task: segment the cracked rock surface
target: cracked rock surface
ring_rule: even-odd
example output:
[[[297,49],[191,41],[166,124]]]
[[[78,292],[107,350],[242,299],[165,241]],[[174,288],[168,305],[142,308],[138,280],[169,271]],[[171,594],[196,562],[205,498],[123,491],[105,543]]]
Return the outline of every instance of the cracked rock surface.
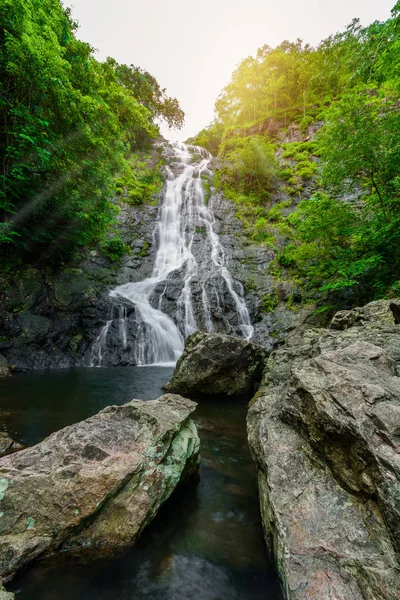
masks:
[[[399,452],[400,434],[400,326],[389,323],[386,311],[382,317],[371,318],[342,330],[311,329],[293,335],[286,346],[270,355],[261,386],[252,403],[248,416],[248,431],[251,450],[258,467],[261,511],[266,537],[273,554],[289,600],[394,600],[400,598],[400,456]]]

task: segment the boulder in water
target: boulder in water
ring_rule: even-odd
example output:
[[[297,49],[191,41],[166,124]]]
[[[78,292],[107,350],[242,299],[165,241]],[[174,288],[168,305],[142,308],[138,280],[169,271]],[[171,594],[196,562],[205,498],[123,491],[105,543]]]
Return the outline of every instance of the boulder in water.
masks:
[[[213,334],[202,332],[196,332],[187,338],[184,351],[177,363],[172,379],[165,387],[167,391],[189,395],[205,394],[212,395],[222,394],[231,396],[235,394],[252,393],[259,383],[266,358],[266,354],[264,349],[247,341],[223,334]]]
[[[397,600],[400,588],[400,460],[399,447],[400,417],[400,380],[397,376],[400,365],[400,328],[378,320],[378,325],[372,325],[376,305],[364,309],[366,324],[353,326],[345,331],[323,330],[308,330],[293,338],[291,344],[271,354],[262,383],[248,413],[248,430],[250,447],[259,471],[260,507],[268,544],[273,553],[289,600]],[[387,312],[379,310],[385,320]]]
[[[49,555],[59,550],[88,548],[105,550],[132,544],[180,482],[198,469],[199,440],[195,426],[189,417],[196,404],[180,396],[170,394],[153,401],[134,400],[121,406],[110,406],[84,421],[54,433],[36,446],[0,459],[0,576],[9,577],[39,555]]]

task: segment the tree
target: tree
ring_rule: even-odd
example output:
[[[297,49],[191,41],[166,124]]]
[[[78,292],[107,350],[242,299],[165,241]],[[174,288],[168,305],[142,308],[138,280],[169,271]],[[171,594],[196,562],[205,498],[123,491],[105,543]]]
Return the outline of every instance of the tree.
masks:
[[[174,125],[182,124],[183,114],[175,99],[169,99],[153,77],[139,69],[118,64],[110,59],[102,64],[94,59],[92,47],[74,37],[77,28],[68,9],[63,8],[59,0],[0,0],[0,251],[5,260],[65,260],[77,249],[98,239],[104,234],[113,218],[112,208],[109,201],[114,191],[113,175],[127,167],[126,156],[159,133],[153,118],[161,116]],[[146,92],[122,81],[128,74],[140,76],[146,80]]]

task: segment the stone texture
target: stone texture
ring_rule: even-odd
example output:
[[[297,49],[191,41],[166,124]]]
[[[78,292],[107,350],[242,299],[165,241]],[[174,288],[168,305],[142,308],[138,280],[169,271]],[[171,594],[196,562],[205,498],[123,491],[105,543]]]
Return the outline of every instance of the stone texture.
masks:
[[[26,447],[15,441],[5,432],[0,432],[0,457],[19,451]]]
[[[108,291],[118,285],[142,280],[150,275],[158,242],[155,227],[158,214],[157,197],[150,203],[134,206],[124,203],[123,198],[114,198],[119,210],[117,230],[121,238],[130,248],[130,253],[114,263],[103,255],[100,248],[93,248],[80,260],[55,272],[49,269],[28,267],[12,274],[2,287],[0,298],[0,350],[15,370],[63,368],[92,364],[94,358],[93,349],[107,321],[113,321],[107,336],[107,347],[102,360],[103,366],[134,364],[134,348],[138,335],[134,307],[109,296]],[[300,298],[297,288],[285,271],[280,283],[270,270],[270,264],[276,257],[276,252],[266,245],[254,242],[239,216],[237,205],[215,190],[210,175],[208,203],[215,217],[214,230],[219,236],[223,247],[227,267],[235,280],[233,286],[236,293],[245,292],[245,299],[255,331],[253,341],[269,349],[274,348],[284,342],[291,331],[307,318],[309,310],[298,307]],[[191,244],[192,251],[200,266],[198,275],[192,278],[190,289],[197,326],[201,331],[207,329],[202,296],[204,287],[209,298],[210,317],[215,332],[241,336],[236,309],[221,273],[210,274],[205,251],[204,223],[199,223]],[[168,279],[157,287],[151,299],[154,306],[160,306],[181,328],[182,320],[175,302],[183,287],[184,267],[168,275]],[[127,346],[123,347],[120,334],[119,310],[128,309]],[[171,157],[171,149],[166,143],[162,150],[159,142],[153,148],[153,165],[157,164],[162,154],[168,162]],[[271,312],[264,312],[263,303],[266,295],[274,295],[278,284],[278,306]],[[279,201],[287,200],[287,194],[280,189],[271,194],[266,211]],[[296,199],[295,203],[311,195],[313,183],[304,182],[304,190]],[[269,121],[262,125],[263,131],[271,133],[280,126],[278,122]],[[277,234],[277,248],[281,248],[287,241]],[[221,167],[220,161],[214,160],[213,168]],[[315,132],[311,125],[307,137]]]
[[[358,324],[344,331],[312,329],[293,334],[286,346],[272,353],[268,361],[263,381],[248,412],[248,428],[250,447],[259,470],[260,503],[266,538],[274,555],[289,600],[396,600],[400,593],[400,456],[399,452],[400,430],[400,327],[385,324],[386,316],[381,304],[372,303],[363,309],[364,325]]]
[[[0,459],[0,577],[9,577],[39,555],[51,554],[59,550],[89,548],[105,550],[132,544],[160,507],[183,478],[197,471],[199,441],[196,429],[189,416],[196,404],[178,395],[166,395],[154,401],[134,400],[122,406],[110,406],[89,419],[55,433],[36,446]]]
[[[370,303],[363,307],[357,307],[351,310],[338,311],[334,316],[329,327],[335,330],[343,330],[355,326],[361,326],[370,323],[377,325],[391,325],[397,323],[395,316],[399,314],[400,310],[400,299],[395,299],[391,300],[380,300]]]
[[[244,340],[225,335],[196,332],[187,338],[184,351],[177,363],[172,379],[164,388],[168,391],[190,395],[203,394],[222,394],[229,395],[253,392],[259,383],[266,356],[265,352],[262,348]]]

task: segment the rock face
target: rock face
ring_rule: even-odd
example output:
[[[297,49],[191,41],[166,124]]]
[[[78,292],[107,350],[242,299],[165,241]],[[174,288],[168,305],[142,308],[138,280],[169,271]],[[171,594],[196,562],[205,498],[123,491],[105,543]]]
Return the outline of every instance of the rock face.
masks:
[[[260,347],[249,342],[226,335],[196,332],[187,338],[184,351],[177,363],[172,379],[164,388],[168,391],[189,395],[204,394],[214,395],[219,394],[229,395],[245,393],[252,393],[260,380],[266,357],[265,351]]]
[[[36,446],[0,459],[0,577],[10,577],[19,569],[38,556],[61,550],[86,548],[103,549],[131,545],[181,480],[197,470],[199,441],[196,429],[189,417],[196,404],[177,395],[166,395],[154,401],[134,400],[122,406],[110,406],[91,418],[53,434]]]
[[[400,453],[400,326],[375,323],[372,318],[363,325],[357,325],[344,331],[308,330],[289,339],[287,346],[270,355],[263,382],[248,413],[248,429],[251,451],[258,466],[261,510],[267,541],[274,554],[289,600],[396,600],[400,592]],[[363,313],[371,314],[377,306],[367,305]]]
[[[26,447],[15,441],[5,432],[0,432],[0,458],[4,456],[21,450]]]
[[[380,300],[370,303],[363,307],[357,307],[351,310],[345,310],[337,312],[331,321],[330,328],[336,330],[344,330],[356,326],[361,326],[366,324],[383,325],[399,324],[400,308],[400,299],[390,300]]]

